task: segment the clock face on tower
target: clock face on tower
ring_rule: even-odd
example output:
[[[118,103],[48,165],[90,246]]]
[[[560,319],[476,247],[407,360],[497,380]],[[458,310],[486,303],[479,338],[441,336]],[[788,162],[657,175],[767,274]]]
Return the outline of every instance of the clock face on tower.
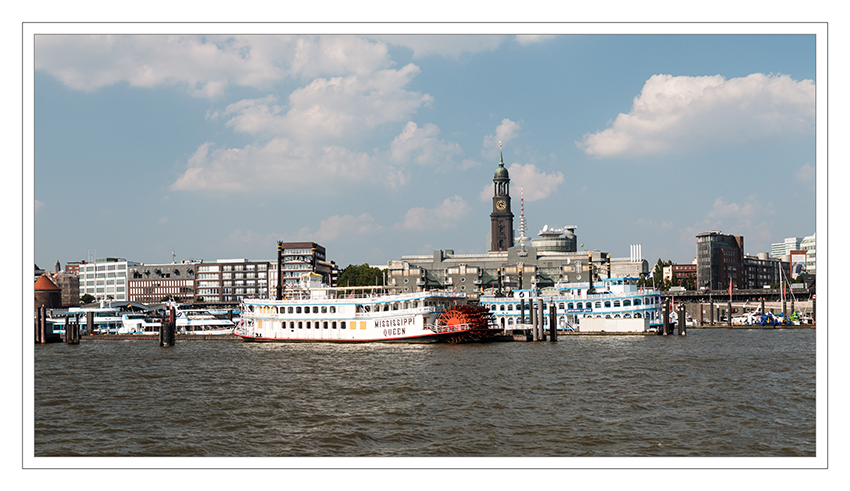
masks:
[[[507,205],[505,200],[497,200],[495,204],[497,210],[502,211],[504,211],[505,210]]]

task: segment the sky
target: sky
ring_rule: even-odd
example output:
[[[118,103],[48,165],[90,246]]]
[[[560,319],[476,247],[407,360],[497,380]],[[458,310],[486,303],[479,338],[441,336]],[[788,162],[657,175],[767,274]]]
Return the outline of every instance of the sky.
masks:
[[[34,260],[41,268],[98,257],[120,257],[147,264],[194,259],[274,260],[277,240],[318,242],[341,268],[351,264],[383,264],[402,256],[452,248],[457,253],[486,253],[499,144],[511,179],[512,206],[518,228],[521,188],[529,237],[545,227],[575,226],[580,245],[628,258],[631,244],[641,244],[644,259],[690,263],[696,255],[696,234],[712,230],[744,236],[745,254],[769,252],[771,243],[815,233],[815,35],[621,35],[45,35],[34,36]]]

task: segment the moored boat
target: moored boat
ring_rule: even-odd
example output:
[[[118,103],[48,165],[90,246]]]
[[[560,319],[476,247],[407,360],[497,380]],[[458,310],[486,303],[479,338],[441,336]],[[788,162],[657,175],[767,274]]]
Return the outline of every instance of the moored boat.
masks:
[[[555,305],[557,331],[655,332],[661,325],[661,298],[657,290],[636,287],[637,278],[621,277],[585,282],[557,283],[554,288],[517,290],[501,296],[496,292],[490,292],[481,296],[480,303],[491,311],[499,327],[506,330],[528,329],[532,326],[531,312],[532,304],[536,309],[541,301],[545,304],[543,321],[544,329],[549,330],[550,306]]]
[[[467,305],[465,293],[430,291],[407,293],[395,293],[382,287],[329,287],[321,283],[321,276],[311,273],[303,276],[297,288],[285,290],[281,299],[243,299],[241,307],[242,321],[233,333],[247,341],[270,342],[414,342],[418,343],[445,342],[453,343],[483,340],[500,332],[492,323],[492,316],[484,309]]]

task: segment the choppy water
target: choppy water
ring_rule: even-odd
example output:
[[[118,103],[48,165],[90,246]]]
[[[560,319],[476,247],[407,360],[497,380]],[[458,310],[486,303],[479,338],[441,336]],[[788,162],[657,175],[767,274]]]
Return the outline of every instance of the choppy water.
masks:
[[[690,330],[687,336],[570,336],[553,343],[499,343],[472,345],[294,344],[254,344],[237,341],[180,341],[173,347],[160,347],[157,341],[83,341],[79,346],[39,345],[35,346],[35,456],[739,456],[815,456],[815,330]]]

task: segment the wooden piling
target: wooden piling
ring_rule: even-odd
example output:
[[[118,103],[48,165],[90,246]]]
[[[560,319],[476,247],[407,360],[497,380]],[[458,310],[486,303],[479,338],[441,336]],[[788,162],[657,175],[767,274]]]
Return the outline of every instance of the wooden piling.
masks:
[[[681,336],[685,335],[686,325],[686,311],[685,304],[683,303],[679,305],[678,324],[678,334]]]
[[[72,317],[65,317],[65,344],[72,345],[79,345],[79,327],[76,316]]]
[[[160,333],[160,346],[174,346],[175,340],[176,313],[174,307],[171,307],[161,322]]]
[[[661,335],[667,336],[669,320],[669,301],[664,300],[662,304],[662,322]]]
[[[715,322],[715,309],[714,305],[713,300],[710,300],[710,325],[714,326]]]
[[[89,335],[95,334],[94,331],[94,312],[90,311],[86,313],[86,324],[87,322],[86,333]]]
[[[543,299],[538,299],[537,312],[538,326],[539,336],[540,340],[546,340],[545,328],[544,327],[545,308]]]
[[[549,305],[549,322],[550,342],[557,342],[557,324],[556,305],[554,302]]]
[[[538,318],[533,299],[529,299],[529,313],[531,318],[531,322],[533,333],[533,337],[535,341],[542,340],[539,334],[538,323]]]

